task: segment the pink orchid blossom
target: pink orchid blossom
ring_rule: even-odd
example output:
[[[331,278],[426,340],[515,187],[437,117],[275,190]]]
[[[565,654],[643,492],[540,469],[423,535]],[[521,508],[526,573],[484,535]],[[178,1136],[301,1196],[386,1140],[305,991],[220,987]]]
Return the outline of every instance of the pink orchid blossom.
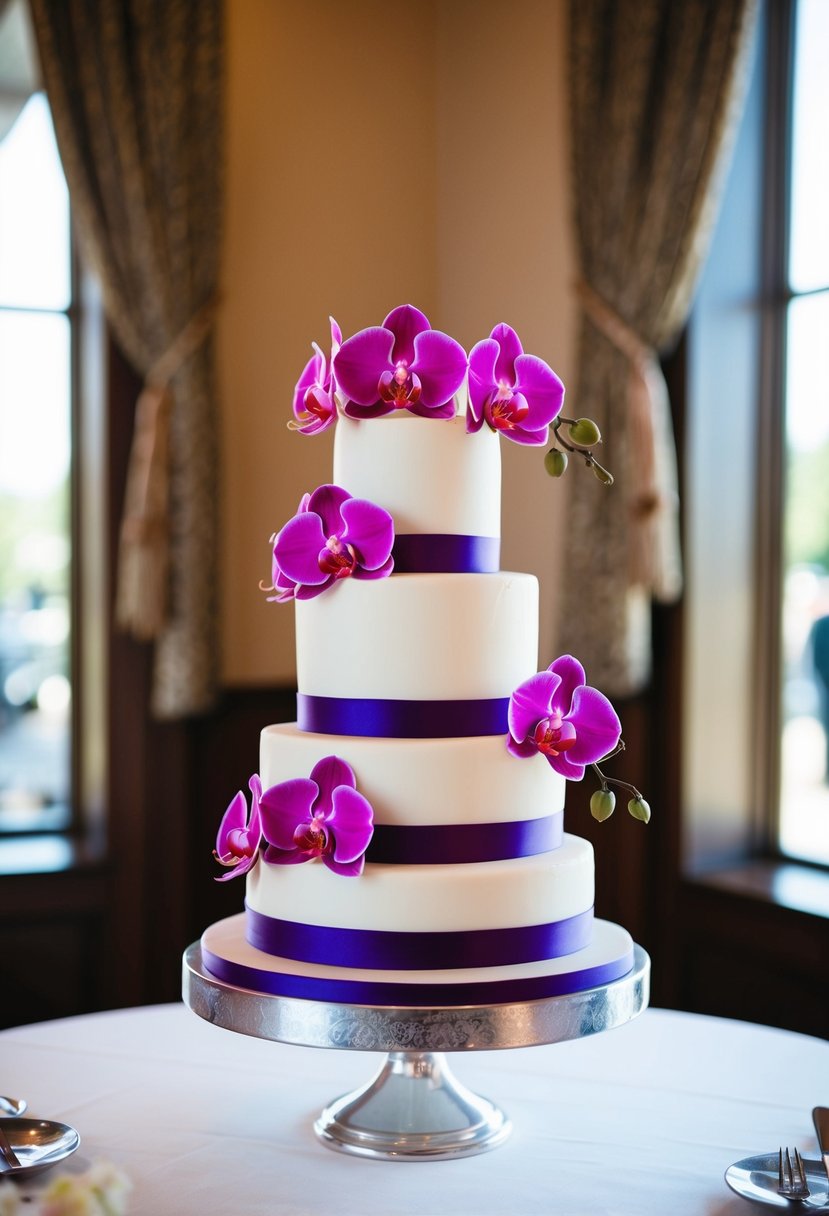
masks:
[[[319,595],[339,580],[352,576],[358,579],[375,579],[387,577],[393,569],[392,549],[394,542],[394,527],[391,514],[367,500],[355,498],[336,485],[323,485],[301,499],[297,513],[273,539],[272,591],[271,600],[308,599]]]
[[[469,357],[469,406],[467,414],[467,432],[478,432],[485,421],[489,427],[515,442],[528,445],[545,445],[548,440],[549,425],[561,410],[564,394],[563,384],[546,362],[536,356],[525,354],[518,336],[510,326],[500,323],[492,331],[491,335],[474,346]]]
[[[295,420],[288,423],[289,428],[303,434],[317,434],[335,423],[337,418],[336,383],[333,374],[333,361],[342,342],[342,334],[339,326],[333,318],[329,318],[331,329],[331,351],[328,361],[317,343],[312,343],[313,355],[306,365],[295,387],[293,399],[293,411]]]
[[[610,702],[602,693],[586,684],[583,666],[569,654],[555,660],[546,671],[538,673],[520,685],[511,696],[508,712],[509,737],[506,747],[514,755],[524,759],[540,752],[558,773],[570,780],[582,780],[586,766],[600,760],[616,747],[621,734],[621,724]]]
[[[226,881],[249,871],[256,860],[262,837],[260,802],[262,791],[259,775],[253,775],[248,782],[252,797],[250,817],[248,821],[246,800],[242,790],[238,791],[225,811],[218,831],[214,858],[229,871],[217,877],[215,881]]]
[[[344,876],[357,876],[363,872],[366,851],[373,835],[373,809],[365,797],[357,791],[354,772],[345,760],[333,755],[320,760],[314,767],[309,778],[295,778],[271,787],[263,793],[261,801],[263,832],[269,846],[264,855],[264,862],[274,864],[299,864],[319,858],[331,871]]]
[[[358,419],[375,418],[403,408],[418,416],[433,418],[452,418],[455,413],[454,396],[463,383],[467,368],[467,357],[462,347],[450,336],[432,329],[424,313],[410,305],[401,305],[390,312],[381,326],[364,329],[343,342],[333,361],[336,381],[345,398],[344,411],[347,416]]]

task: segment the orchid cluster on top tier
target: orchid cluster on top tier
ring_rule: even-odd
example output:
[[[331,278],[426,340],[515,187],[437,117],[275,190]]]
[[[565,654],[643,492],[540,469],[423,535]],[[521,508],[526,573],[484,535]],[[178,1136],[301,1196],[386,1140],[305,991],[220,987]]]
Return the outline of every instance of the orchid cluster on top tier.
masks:
[[[465,409],[468,432],[475,432],[485,424],[515,442],[532,445],[546,444],[550,426],[560,413],[564,395],[563,383],[545,361],[525,353],[516,332],[507,324],[499,324],[467,354],[455,338],[432,328],[427,317],[412,305],[400,305],[388,314],[381,326],[369,327],[343,341],[340,327],[331,319],[331,352],[327,358],[317,344],[295,387],[293,405],[294,421],[288,425],[304,434],[315,434],[334,424],[340,411],[353,419],[372,419],[402,409],[425,418],[446,419]],[[463,403],[464,384],[469,384]]]

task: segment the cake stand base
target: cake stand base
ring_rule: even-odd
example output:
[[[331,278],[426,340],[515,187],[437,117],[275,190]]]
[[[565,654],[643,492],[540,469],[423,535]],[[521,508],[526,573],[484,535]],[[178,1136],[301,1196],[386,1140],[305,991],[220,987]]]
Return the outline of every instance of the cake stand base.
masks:
[[[650,961],[645,951],[635,945],[633,968],[618,980],[584,991],[531,1001],[503,1004],[434,1008],[351,1005],[265,994],[222,982],[204,967],[199,942],[189,946],[183,957],[183,1000],[194,1013],[220,1027],[254,1037],[299,1045],[386,1053],[378,1075],[365,1086],[330,1103],[313,1125],[320,1142],[342,1153],[390,1161],[418,1161],[452,1159],[483,1153],[506,1141],[512,1127],[502,1110],[454,1080],[443,1053],[525,1047],[581,1038],[622,1025],[640,1013],[648,1004]]]
[[[363,1157],[410,1161],[450,1159],[482,1153],[500,1145],[510,1133],[511,1125],[504,1113],[489,1101],[472,1093],[455,1079],[443,1053],[421,1052],[390,1052],[375,1078],[361,1089],[337,1099],[324,1110],[314,1124],[314,1132],[325,1145],[338,1151]]]

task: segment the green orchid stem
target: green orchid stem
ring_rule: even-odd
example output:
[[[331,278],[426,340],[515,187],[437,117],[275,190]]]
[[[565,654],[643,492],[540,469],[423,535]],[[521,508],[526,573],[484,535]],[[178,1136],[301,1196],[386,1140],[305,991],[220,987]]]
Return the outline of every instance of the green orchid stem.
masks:
[[[569,425],[575,424],[577,420],[559,415],[553,422],[556,439],[561,446],[571,453],[580,455],[588,467],[595,467],[608,476],[612,476],[608,470],[598,462],[590,449],[573,444],[568,440],[564,438],[560,431],[560,426],[564,424]]]
[[[615,785],[630,792],[636,799],[641,799],[642,795],[635,786],[623,780],[606,776],[600,768],[598,763],[593,763],[591,766],[601,781],[602,789],[607,790],[610,785]],[[616,747],[599,761],[603,764],[625,750],[625,744],[623,739],[620,739]]]

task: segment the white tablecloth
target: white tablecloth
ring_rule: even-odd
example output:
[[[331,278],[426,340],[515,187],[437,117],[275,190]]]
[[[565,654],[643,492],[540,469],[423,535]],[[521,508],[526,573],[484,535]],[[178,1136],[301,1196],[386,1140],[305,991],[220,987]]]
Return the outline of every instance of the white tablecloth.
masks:
[[[422,1163],[379,1162],[344,1156],[317,1143],[311,1121],[327,1102],[372,1077],[380,1058],[359,1052],[313,1050],[256,1040],[218,1029],[178,1005],[114,1012],[18,1028],[0,1033],[0,1092],[28,1097],[31,1115],[70,1121],[83,1137],[74,1168],[105,1158],[118,1164],[135,1183],[130,1211],[155,1216],[244,1216],[261,1213],[270,1216],[405,1216],[528,1216],[539,1213],[579,1216],[747,1216],[754,1209],[727,1190],[722,1173],[736,1159],[790,1144],[815,1157],[810,1111],[815,1103],[829,1104],[829,1042],[738,1022],[651,1009],[627,1026],[583,1040],[515,1051],[463,1053],[450,1058],[458,1079],[503,1107],[515,1123],[511,1139],[489,1153],[465,1160]]]

